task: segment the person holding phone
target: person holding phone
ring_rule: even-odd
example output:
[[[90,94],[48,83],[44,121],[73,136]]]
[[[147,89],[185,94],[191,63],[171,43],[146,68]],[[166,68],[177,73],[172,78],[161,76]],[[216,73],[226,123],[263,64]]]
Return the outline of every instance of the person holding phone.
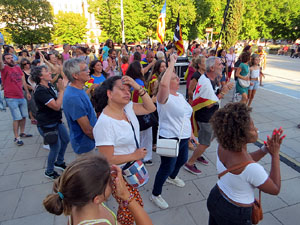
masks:
[[[156,109],[153,102],[146,91],[131,78],[128,76],[115,76],[109,78],[102,83],[102,85],[96,88],[92,97],[92,101],[95,108],[96,113],[100,115],[93,130],[96,145],[100,153],[104,155],[110,164],[115,164],[121,167],[124,167],[126,163],[138,160],[142,160],[146,155],[148,151],[144,148],[139,148],[140,133],[139,124],[136,115],[143,115],[151,113]],[[134,218],[128,207],[119,206],[117,218],[120,223],[134,225]],[[143,207],[143,202],[138,190],[127,184],[128,189],[138,203]],[[131,100],[131,87],[138,92],[144,103],[133,103]],[[120,203],[121,199],[117,196],[116,200]]]

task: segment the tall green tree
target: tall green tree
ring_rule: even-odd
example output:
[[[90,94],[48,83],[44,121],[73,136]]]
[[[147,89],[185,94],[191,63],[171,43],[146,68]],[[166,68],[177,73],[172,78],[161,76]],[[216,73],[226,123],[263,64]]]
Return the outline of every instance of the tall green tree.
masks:
[[[229,5],[225,22],[224,27],[223,34],[222,45],[225,49],[229,49],[231,46],[235,45],[238,40],[238,35],[236,35],[240,32],[241,26],[241,21],[243,9],[243,0],[231,0]]]
[[[87,19],[82,15],[78,13],[69,12],[65,12],[59,11],[57,15],[55,15],[54,26],[54,32],[52,38],[54,42],[55,43],[59,44],[60,43],[68,43],[72,45],[83,42],[86,40],[86,32],[88,31],[86,27],[87,25]]]
[[[123,0],[125,31],[126,42],[139,41],[150,37],[156,39],[157,20],[165,0]],[[165,40],[172,40],[173,38],[176,21],[178,13],[180,11],[180,21],[182,29],[183,39],[188,40],[191,33],[195,33],[191,37],[195,38],[198,34],[198,30],[194,31],[200,22],[199,17],[197,17],[197,11],[196,4],[198,0],[167,0],[166,33]],[[89,8],[90,12],[94,13],[104,33],[102,34],[117,42],[121,42],[121,27],[120,4],[120,0],[89,0],[90,7]]]
[[[45,43],[50,41],[51,37],[50,33],[53,21],[53,17],[52,10],[50,3],[46,0],[0,0],[0,21],[5,23],[7,32],[11,34],[13,42],[19,44],[31,44]]]

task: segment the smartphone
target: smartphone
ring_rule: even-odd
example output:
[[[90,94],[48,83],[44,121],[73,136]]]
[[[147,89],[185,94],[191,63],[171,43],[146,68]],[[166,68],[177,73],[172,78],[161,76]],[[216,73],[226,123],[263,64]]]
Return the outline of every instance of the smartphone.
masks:
[[[193,139],[191,139],[191,143],[192,143],[194,147],[197,147],[197,145]]]

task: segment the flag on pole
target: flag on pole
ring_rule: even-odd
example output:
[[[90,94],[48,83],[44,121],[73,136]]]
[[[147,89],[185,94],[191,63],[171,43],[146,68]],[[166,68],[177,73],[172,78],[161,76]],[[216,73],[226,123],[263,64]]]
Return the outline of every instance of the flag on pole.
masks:
[[[174,38],[174,43],[177,49],[177,54],[180,56],[184,54],[184,49],[182,37],[182,32],[179,20],[180,17],[178,12],[178,16],[175,28],[174,36],[173,40]]]
[[[166,0],[165,1],[165,2],[158,18],[157,25],[157,33],[158,39],[159,39],[161,43],[163,43],[165,34],[165,27],[166,11]]]

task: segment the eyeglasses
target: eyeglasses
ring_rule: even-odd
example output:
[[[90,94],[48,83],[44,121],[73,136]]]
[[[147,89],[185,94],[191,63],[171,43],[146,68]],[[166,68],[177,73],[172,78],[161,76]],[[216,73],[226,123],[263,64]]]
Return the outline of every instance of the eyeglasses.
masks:
[[[88,72],[89,68],[87,67],[86,67],[82,70],[79,71],[81,72]]]

